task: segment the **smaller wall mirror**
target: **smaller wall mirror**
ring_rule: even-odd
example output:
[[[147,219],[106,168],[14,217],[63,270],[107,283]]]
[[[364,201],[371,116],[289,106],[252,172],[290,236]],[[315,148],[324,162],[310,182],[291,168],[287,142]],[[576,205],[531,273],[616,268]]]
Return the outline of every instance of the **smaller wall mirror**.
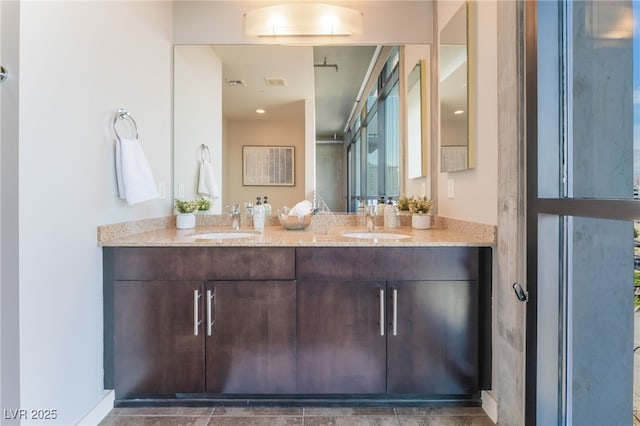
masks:
[[[407,160],[407,176],[409,179],[427,176],[429,172],[428,163],[429,142],[428,109],[428,105],[427,92],[428,88],[427,71],[427,65],[426,60],[419,60],[415,65],[408,75],[407,86]]]
[[[462,2],[459,8],[447,22],[440,32],[439,83],[440,107],[440,138],[441,172],[451,172],[463,170],[475,167],[474,140],[469,123],[472,118],[473,112],[470,107],[473,102],[469,102],[470,86],[469,72],[470,56],[468,38],[468,2]]]

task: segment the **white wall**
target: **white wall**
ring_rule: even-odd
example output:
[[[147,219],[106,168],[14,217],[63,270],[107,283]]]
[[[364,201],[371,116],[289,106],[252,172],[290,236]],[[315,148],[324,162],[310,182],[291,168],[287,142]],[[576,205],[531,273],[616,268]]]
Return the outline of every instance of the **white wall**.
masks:
[[[280,119],[232,120],[228,120],[224,139],[226,164],[224,168],[225,178],[225,187],[222,193],[226,203],[243,205],[247,201],[255,204],[257,196],[267,195],[272,206],[273,212],[285,205],[290,207],[307,197],[305,190],[305,174],[306,168],[300,166],[305,164],[305,100],[299,100],[285,107],[289,112],[286,119]],[[242,176],[243,170],[242,150],[244,145],[294,146],[295,186],[270,186],[266,187],[258,186],[243,186]]]
[[[171,141],[172,55],[172,3],[166,2],[21,2],[20,31],[19,179],[20,369],[20,403],[22,408],[49,408],[58,410],[58,419],[47,424],[71,424],[76,422],[99,401],[103,393],[102,316],[102,269],[101,250],[96,245],[96,227],[102,224],[168,215],[171,211],[171,197],[130,206],[117,198],[114,165],[114,139],[111,127],[112,118],[119,106],[129,110],[138,123],[140,138],[157,182],[171,183],[172,157]]]
[[[174,192],[176,197],[188,200],[198,199],[197,188],[199,165],[201,154],[201,144],[208,145],[216,181],[220,184],[222,180],[222,64],[211,48],[206,45],[175,46],[174,55]],[[228,204],[225,200],[218,198],[213,200],[210,212],[219,214],[223,204]],[[184,187],[184,195],[178,191],[179,184]]]
[[[475,79],[473,83],[476,91],[475,101],[476,121],[476,167],[470,170],[452,173],[438,173],[438,215],[493,225],[497,225],[497,169],[498,153],[497,106],[497,3],[493,0],[475,2],[476,34],[471,35],[471,39],[475,44],[477,62]],[[439,2],[438,7],[438,27],[441,29],[452,14],[457,2]],[[448,180],[454,180],[454,198],[448,198]],[[440,170],[440,162],[438,158],[438,170]]]
[[[2,91],[0,91],[0,142],[2,139],[2,118]],[[3,340],[5,339],[0,338],[0,377],[2,374],[2,359],[4,358],[3,353]],[[0,301],[0,331],[4,330],[2,327],[3,319],[3,305]],[[2,39],[2,8],[0,5],[0,39]],[[3,402],[2,391],[2,386],[0,386],[0,407],[4,406]],[[2,160],[1,149],[0,152],[0,176],[2,171]],[[2,246],[0,243],[0,266],[3,258],[2,255]],[[2,280],[0,274],[0,299],[2,292]],[[2,235],[2,223],[0,220],[0,238]],[[2,58],[2,47],[0,42],[0,58]],[[0,212],[2,209],[2,200],[0,196]]]
[[[20,406],[19,361],[19,313],[18,306],[19,296],[18,255],[18,184],[17,180],[18,168],[18,134],[19,54],[18,50],[19,30],[19,2],[0,2],[0,40],[2,52],[1,63],[9,73],[9,78],[0,85],[1,121],[0,168],[2,175],[0,182],[1,207],[0,230],[0,383],[0,408],[15,408]]]

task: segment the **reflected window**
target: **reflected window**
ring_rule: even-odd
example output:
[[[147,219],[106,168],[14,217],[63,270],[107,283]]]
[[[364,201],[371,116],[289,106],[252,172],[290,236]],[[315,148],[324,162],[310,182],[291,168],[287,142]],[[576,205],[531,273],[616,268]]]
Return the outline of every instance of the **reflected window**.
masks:
[[[397,196],[400,190],[399,185],[400,178],[399,169],[400,164],[399,159],[399,86],[397,78],[385,100],[385,113],[386,117],[385,122],[386,123],[385,130],[386,149],[385,156],[385,194],[392,194]]]
[[[367,102],[359,118],[348,132],[349,148],[349,179],[351,192],[350,196],[349,211],[357,211],[360,203],[367,204],[376,204],[380,196],[398,198],[400,187],[400,150],[399,83],[398,48],[393,48],[367,98]]]
[[[378,193],[379,173],[379,167],[380,163],[379,159],[381,151],[380,150],[381,140],[378,127],[378,115],[376,110],[370,116],[367,124],[366,153],[366,190],[365,194],[367,200],[377,198]]]

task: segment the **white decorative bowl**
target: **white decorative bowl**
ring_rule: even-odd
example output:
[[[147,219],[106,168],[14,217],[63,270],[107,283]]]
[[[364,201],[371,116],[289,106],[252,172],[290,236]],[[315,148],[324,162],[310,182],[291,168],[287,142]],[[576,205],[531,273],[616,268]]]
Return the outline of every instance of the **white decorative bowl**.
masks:
[[[294,215],[290,215],[284,212],[278,211],[278,217],[282,226],[288,230],[303,230],[307,228],[310,224],[313,217],[313,213],[308,213],[310,214],[300,216]]]

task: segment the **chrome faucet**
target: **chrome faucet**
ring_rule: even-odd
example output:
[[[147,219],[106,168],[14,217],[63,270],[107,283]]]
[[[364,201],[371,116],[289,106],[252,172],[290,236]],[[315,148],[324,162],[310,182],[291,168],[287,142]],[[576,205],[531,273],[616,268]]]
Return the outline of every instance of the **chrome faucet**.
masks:
[[[372,206],[367,206],[365,213],[366,219],[365,218],[366,227],[367,231],[372,231],[375,229],[376,207],[375,205],[370,205]]]
[[[240,208],[239,204],[232,204],[234,205],[229,205],[224,208],[229,209],[229,214],[232,219],[232,229],[235,230],[240,230],[241,222],[241,217]]]

